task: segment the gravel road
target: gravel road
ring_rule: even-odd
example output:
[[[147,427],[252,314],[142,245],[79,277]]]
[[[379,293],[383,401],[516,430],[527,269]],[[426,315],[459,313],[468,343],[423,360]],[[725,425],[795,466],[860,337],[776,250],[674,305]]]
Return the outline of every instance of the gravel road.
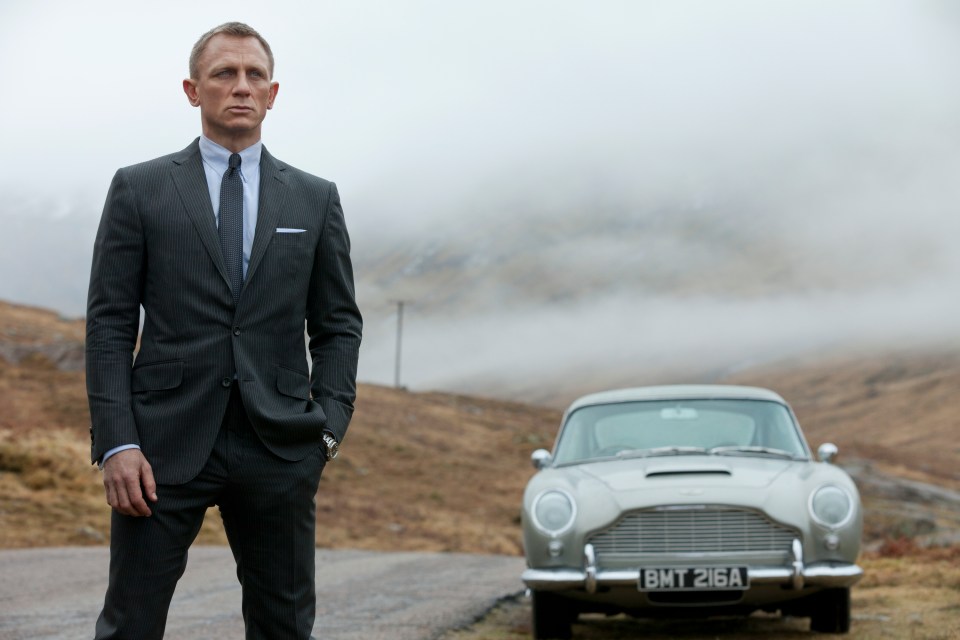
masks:
[[[314,635],[321,640],[428,640],[452,628],[469,624],[503,597],[522,591],[523,558],[461,554],[317,550],[318,609]],[[90,640],[107,580],[108,549],[100,547],[0,550],[0,640]],[[239,587],[230,550],[224,547],[193,547],[188,567],[175,593],[168,620],[166,637],[181,640],[225,640],[243,637]]]

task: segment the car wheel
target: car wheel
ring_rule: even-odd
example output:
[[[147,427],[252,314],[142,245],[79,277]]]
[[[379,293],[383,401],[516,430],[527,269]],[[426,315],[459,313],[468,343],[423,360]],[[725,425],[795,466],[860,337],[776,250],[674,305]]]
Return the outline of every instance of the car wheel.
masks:
[[[538,640],[545,640],[549,639],[564,640],[570,639],[572,633],[571,626],[577,615],[576,611],[568,600],[549,592],[532,591],[532,613],[533,639]]]
[[[827,633],[848,633],[850,628],[850,588],[834,588],[824,590],[815,596],[811,609],[811,622],[810,627],[811,631]]]

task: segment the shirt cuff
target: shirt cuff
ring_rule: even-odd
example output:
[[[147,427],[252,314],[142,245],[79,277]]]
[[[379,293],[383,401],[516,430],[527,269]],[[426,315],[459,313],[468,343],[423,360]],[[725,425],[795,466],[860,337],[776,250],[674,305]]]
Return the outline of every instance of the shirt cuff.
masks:
[[[100,469],[102,470],[104,465],[109,458],[117,453],[124,450],[133,449],[140,449],[140,446],[135,444],[128,444],[115,447],[105,452],[99,464]]]

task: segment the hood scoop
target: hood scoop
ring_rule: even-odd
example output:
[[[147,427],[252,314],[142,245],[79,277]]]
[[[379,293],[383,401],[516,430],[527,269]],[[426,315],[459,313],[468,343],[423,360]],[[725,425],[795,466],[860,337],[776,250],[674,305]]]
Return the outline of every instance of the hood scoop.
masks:
[[[648,469],[645,475],[646,478],[663,477],[690,476],[716,475],[731,476],[732,474],[729,468],[722,466],[701,466],[697,467],[685,466],[678,466],[676,467],[659,467]]]
[[[637,492],[645,495],[646,491],[667,489],[674,487],[695,487],[707,490],[724,490],[734,487],[757,489],[768,487],[787,470],[795,466],[797,462],[770,458],[742,458],[736,460],[736,465],[730,465],[731,459],[713,459],[702,456],[698,459],[691,457],[670,457],[639,459],[609,460],[583,465],[583,471],[616,492]]]

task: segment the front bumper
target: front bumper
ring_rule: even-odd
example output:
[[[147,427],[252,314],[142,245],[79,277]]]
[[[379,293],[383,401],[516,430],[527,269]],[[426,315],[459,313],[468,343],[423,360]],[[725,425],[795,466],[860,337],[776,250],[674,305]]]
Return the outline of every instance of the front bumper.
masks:
[[[807,586],[816,587],[850,587],[862,578],[864,570],[855,564],[834,564],[818,563],[805,565],[803,561],[802,546],[799,540],[794,540],[791,551],[792,559],[790,566],[748,567],[750,585],[784,585],[799,590]],[[521,578],[529,589],[544,591],[582,590],[591,594],[596,592],[598,587],[635,586],[639,583],[640,569],[618,570],[603,570],[597,568],[593,545],[587,544],[584,550],[584,566],[582,570],[566,568],[552,569],[525,569]]]

